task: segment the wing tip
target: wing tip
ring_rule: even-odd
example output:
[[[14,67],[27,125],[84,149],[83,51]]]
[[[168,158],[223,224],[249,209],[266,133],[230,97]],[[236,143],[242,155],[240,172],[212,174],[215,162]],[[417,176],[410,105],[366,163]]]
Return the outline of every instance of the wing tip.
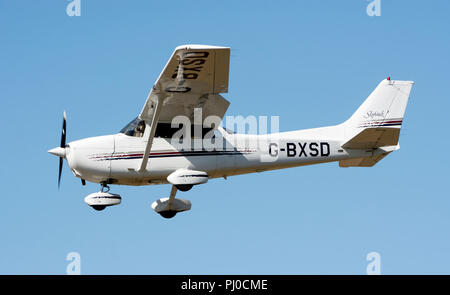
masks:
[[[195,44],[184,44],[186,45],[181,45],[176,47],[175,50],[184,50],[195,49],[193,50],[202,49],[230,49],[230,47],[218,46],[209,45]]]

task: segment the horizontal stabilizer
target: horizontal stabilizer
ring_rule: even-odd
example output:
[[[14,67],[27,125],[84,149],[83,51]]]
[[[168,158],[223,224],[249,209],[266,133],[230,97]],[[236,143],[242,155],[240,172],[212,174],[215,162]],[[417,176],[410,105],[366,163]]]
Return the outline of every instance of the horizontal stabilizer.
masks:
[[[382,128],[367,128],[342,145],[343,148],[350,149],[374,149],[379,147],[388,146],[394,146],[398,144],[399,136],[400,132],[400,128],[393,128],[386,127]]]
[[[388,153],[384,154],[383,154],[371,157],[343,160],[339,161],[339,166],[342,167],[370,167],[374,166],[377,162],[384,158]]]
[[[342,167],[370,167],[374,166],[377,162],[381,160],[386,156],[392,152],[399,149],[401,147],[398,145],[393,145],[391,146],[387,146],[378,148],[372,151],[372,156],[349,159],[339,161],[339,166]]]

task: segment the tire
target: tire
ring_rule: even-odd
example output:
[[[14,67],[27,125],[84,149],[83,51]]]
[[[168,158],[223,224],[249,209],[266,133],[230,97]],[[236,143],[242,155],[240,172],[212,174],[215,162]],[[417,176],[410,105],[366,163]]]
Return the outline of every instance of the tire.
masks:
[[[101,211],[105,209],[107,207],[104,205],[92,205],[92,208],[96,210],[97,211]]]
[[[163,217],[167,219],[173,218],[177,213],[177,211],[169,210],[165,211],[162,211],[158,213]]]
[[[176,185],[176,188],[181,191],[184,192],[189,191],[193,186],[194,185],[189,185],[183,184],[185,185]]]

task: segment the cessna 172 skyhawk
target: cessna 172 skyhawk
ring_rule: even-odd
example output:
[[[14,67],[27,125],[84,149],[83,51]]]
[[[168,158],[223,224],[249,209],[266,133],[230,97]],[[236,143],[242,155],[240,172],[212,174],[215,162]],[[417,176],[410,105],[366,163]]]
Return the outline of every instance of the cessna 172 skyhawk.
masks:
[[[197,185],[206,183],[209,179],[256,172],[337,161],[341,167],[369,167],[374,165],[388,154],[398,149],[399,134],[413,81],[394,81],[389,78],[383,80],[349,119],[343,123],[334,126],[262,135],[232,133],[219,126],[230,103],[219,94],[228,92],[228,81],[230,49],[226,47],[199,45],[184,45],[176,48],[152,89],[139,115],[117,134],[88,138],[66,143],[66,116],[64,112],[63,129],[60,147],[49,150],[51,154],[60,157],[58,185],[59,187],[64,157],[75,176],[81,179],[83,185],[88,181],[101,184],[101,190],[86,197],[85,202],[96,210],[102,210],[108,206],[120,204],[121,196],[109,192],[109,184],[126,185],[172,184],[170,196],[154,202],[151,207],[165,218],[170,218],[183,211],[190,210],[192,204],[187,200],[175,198],[177,191],[186,191]],[[172,124],[179,117],[195,121],[187,128],[173,128],[184,124]],[[208,139],[214,148],[192,145],[191,137],[195,141]],[[200,120],[194,116],[199,109]],[[196,131],[200,125],[200,139]],[[181,147],[177,145],[187,143]]]

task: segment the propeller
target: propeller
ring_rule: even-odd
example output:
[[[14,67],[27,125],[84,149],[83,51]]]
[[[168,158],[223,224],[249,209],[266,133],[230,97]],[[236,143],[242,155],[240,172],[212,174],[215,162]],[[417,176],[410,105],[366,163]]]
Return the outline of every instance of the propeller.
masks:
[[[63,122],[60,146],[55,148],[48,151],[49,153],[59,157],[59,164],[58,183],[58,189],[60,186],[61,177],[62,171],[64,158],[66,157],[66,113],[64,110],[63,117]]]
[[[65,149],[66,143],[66,113],[64,110],[63,115],[63,122],[60,147],[61,148]],[[60,187],[60,183],[63,165],[63,157],[60,157],[59,160],[59,164],[58,183],[58,188]]]

